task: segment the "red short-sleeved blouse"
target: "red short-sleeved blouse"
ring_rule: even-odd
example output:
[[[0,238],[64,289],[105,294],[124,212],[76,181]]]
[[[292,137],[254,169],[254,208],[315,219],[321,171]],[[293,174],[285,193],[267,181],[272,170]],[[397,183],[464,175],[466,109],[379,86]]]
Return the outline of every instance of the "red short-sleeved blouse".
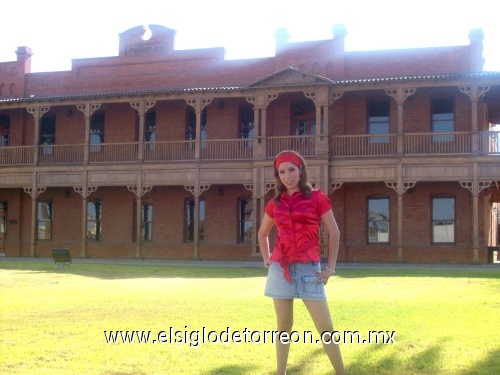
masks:
[[[267,215],[273,219],[278,229],[278,233],[275,246],[272,253],[271,260],[279,263],[283,269],[286,280],[291,281],[287,265],[291,263],[302,262],[320,262],[319,239],[319,229],[322,215],[331,209],[330,199],[320,190],[314,189],[308,199],[301,192],[297,192],[290,196],[285,193],[281,195],[279,203],[276,203],[273,198],[266,206],[265,211]]]

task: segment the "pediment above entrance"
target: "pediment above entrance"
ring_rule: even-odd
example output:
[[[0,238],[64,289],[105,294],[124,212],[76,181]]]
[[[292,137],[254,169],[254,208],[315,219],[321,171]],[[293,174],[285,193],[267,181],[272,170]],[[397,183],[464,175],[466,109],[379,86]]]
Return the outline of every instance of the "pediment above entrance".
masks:
[[[248,88],[273,87],[291,86],[322,84],[333,84],[331,80],[321,76],[305,72],[291,66],[287,67],[268,75],[257,81],[245,87]]]

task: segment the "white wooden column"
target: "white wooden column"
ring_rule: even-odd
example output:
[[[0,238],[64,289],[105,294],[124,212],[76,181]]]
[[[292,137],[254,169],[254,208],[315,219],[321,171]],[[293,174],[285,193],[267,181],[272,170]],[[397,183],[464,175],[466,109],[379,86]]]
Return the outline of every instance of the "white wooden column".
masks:
[[[88,245],[87,230],[87,221],[88,209],[87,205],[88,201],[88,196],[97,190],[97,186],[88,187],[88,172],[89,171],[85,170],[82,175],[82,187],[74,187],[74,191],[80,194],[82,198],[82,207],[81,230],[81,251],[80,256],[83,258],[88,258],[87,245]]]
[[[473,252],[473,263],[479,263],[479,196],[480,192],[489,187],[491,183],[490,181],[478,181],[478,164],[473,162],[473,181],[460,181],[460,185],[464,188],[468,189],[472,194],[472,205],[471,209],[472,213],[472,231],[471,236],[473,240],[472,242]]]
[[[199,223],[200,210],[199,207],[200,197],[203,192],[209,189],[211,185],[207,184],[202,186],[199,181],[199,169],[196,175],[195,185],[184,185],[185,189],[193,194],[194,198],[195,205],[194,210],[194,219],[193,250],[193,254],[192,259],[196,260],[200,260],[200,254]]]
[[[137,186],[127,186],[127,189],[135,195],[136,199],[136,219],[135,217],[136,225],[136,235],[135,233],[136,241],[136,250],[135,257],[139,259],[143,259],[142,252],[142,243],[143,245],[142,236],[142,197],[148,192],[152,190],[152,186],[144,186],[142,182],[142,171],[139,171],[139,174]]]
[[[404,153],[404,121],[403,123],[404,115],[403,106],[405,101],[408,97],[412,95],[416,92],[416,88],[404,88],[400,87],[395,89],[386,89],[385,91],[387,95],[392,97],[395,99],[397,106],[397,143],[396,147],[398,156],[402,157]]]
[[[386,186],[393,189],[398,195],[398,207],[397,230],[397,248],[398,246],[397,261],[401,263],[404,259],[403,248],[403,243],[404,239],[403,234],[403,196],[405,192],[415,186],[416,182],[403,182],[402,166],[403,165],[399,164],[398,169],[398,181],[396,182],[393,181],[385,182]]]
[[[197,97],[199,98],[186,99],[186,103],[191,106],[195,110],[196,116],[196,127],[195,150],[195,159],[200,161],[201,155],[201,123],[202,117],[201,115],[204,108],[212,102],[213,98],[203,98]]]
[[[33,116],[34,120],[34,124],[33,159],[33,164],[36,165],[38,164],[39,147],[40,139],[40,120],[43,115],[51,108],[47,106],[40,107],[39,105],[35,107],[30,107],[26,108],[29,114]]]
[[[84,131],[84,148],[83,163],[88,165],[89,161],[89,154],[90,132],[90,123],[91,117],[94,112],[100,108],[101,104],[95,103],[86,103],[82,104],[76,104],[77,109],[83,113],[85,122]]]
[[[37,236],[37,198],[39,194],[43,193],[46,189],[45,187],[41,188],[37,188],[37,172],[32,172],[32,186],[23,188],[24,192],[31,196],[31,208],[32,214],[31,218],[30,239],[30,257],[37,257],[38,255],[36,250]]]
[[[145,116],[148,110],[152,108],[156,103],[155,101],[140,101],[138,102],[130,102],[131,107],[138,112],[139,120],[138,148],[138,160],[140,164],[143,160],[144,152],[144,145],[145,123]]]
[[[474,85],[472,86],[460,86],[458,87],[461,92],[469,96],[472,105],[471,110],[471,150],[473,154],[478,154],[479,150],[478,123],[478,113],[477,108],[479,99],[489,90],[491,86]]]

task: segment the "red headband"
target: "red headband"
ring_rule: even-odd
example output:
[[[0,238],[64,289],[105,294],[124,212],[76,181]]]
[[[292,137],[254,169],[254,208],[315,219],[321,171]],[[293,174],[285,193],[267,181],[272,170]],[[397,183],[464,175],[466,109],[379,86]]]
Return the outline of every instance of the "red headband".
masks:
[[[299,166],[303,166],[300,158],[294,154],[292,153],[286,152],[288,153],[279,154],[276,158],[274,164],[275,169],[278,170],[279,165],[280,165],[284,162],[290,162]]]

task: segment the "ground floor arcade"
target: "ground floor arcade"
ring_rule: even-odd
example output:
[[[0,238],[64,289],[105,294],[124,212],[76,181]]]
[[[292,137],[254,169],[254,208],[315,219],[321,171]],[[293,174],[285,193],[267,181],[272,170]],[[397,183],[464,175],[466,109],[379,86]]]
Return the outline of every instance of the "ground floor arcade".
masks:
[[[256,240],[256,233],[265,203],[274,196],[273,184],[265,183],[257,192],[252,184],[188,185],[150,186],[138,189],[125,186],[101,186],[87,189],[86,194],[72,187],[47,187],[35,191],[19,188],[0,189],[0,200],[3,204],[3,223],[2,254],[14,257],[50,257],[52,248],[68,248],[73,257],[104,258],[187,259],[206,259],[241,260],[260,256]],[[408,184],[401,190],[386,182],[350,182],[317,186],[330,196],[335,216],[341,232],[339,261],[360,262],[413,262],[486,263],[488,258],[487,249],[493,239],[497,238],[498,224],[492,199],[498,189],[493,185],[477,194],[472,194],[471,189],[457,181],[440,182],[419,182]]]

